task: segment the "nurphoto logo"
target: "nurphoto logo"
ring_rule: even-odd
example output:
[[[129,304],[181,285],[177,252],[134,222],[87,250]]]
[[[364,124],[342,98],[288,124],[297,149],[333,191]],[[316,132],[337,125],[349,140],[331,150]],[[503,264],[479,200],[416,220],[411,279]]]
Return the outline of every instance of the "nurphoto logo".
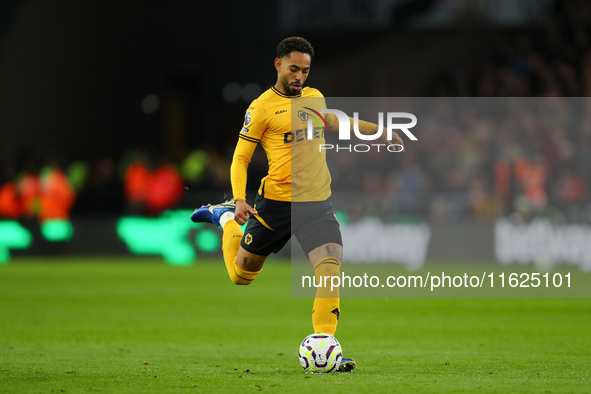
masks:
[[[315,121],[321,126],[327,127],[326,122],[321,113],[328,113],[333,114],[337,117],[339,125],[339,140],[347,141],[351,139],[351,135],[350,118],[343,111],[332,109],[323,109],[319,112],[312,110],[316,116],[307,116],[307,133],[308,139],[313,139],[314,131],[313,121]],[[408,130],[417,124],[417,120],[416,116],[410,113],[402,112],[386,112],[386,131],[388,140],[392,140],[393,130],[400,130],[411,140],[415,141],[419,140]],[[381,147],[385,147],[388,152],[400,152],[404,149],[400,144],[394,144],[389,146],[384,143],[378,144],[363,144],[347,145],[343,146],[330,144],[320,144],[319,149],[320,151],[324,150],[335,149],[336,152],[343,151],[367,152],[373,148],[370,147],[376,147],[379,153]],[[384,112],[378,112],[378,132],[370,135],[363,134],[359,131],[358,120],[358,112],[353,112],[353,131],[356,137],[364,141],[373,141],[379,139],[382,135],[384,128]],[[411,121],[407,123],[395,123],[395,119],[401,118],[407,119]]]

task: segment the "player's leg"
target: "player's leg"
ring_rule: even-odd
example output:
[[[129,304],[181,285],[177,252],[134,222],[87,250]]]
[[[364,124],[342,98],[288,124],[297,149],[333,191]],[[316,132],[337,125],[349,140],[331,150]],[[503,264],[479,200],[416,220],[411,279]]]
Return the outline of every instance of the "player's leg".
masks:
[[[328,280],[329,287],[319,287],[315,298],[312,319],[315,332],[324,332],[334,335],[338,321],[340,310],[340,296],[338,287],[331,290],[330,285],[332,282],[330,278],[335,276],[340,278],[340,270],[343,254],[342,245],[335,243],[327,243],[311,251],[308,255],[309,260],[313,268],[317,283],[322,279],[324,284],[324,279]],[[338,371],[345,372],[349,372],[356,368],[356,363],[354,359],[350,358],[342,358]]]
[[[324,332],[334,335],[340,313],[339,304],[339,288],[330,288],[330,278],[334,276],[340,277],[340,268],[343,254],[341,233],[339,224],[334,213],[334,209],[330,201],[323,202],[294,205],[294,232],[312,266],[317,284],[322,284],[317,289],[313,310],[312,319],[315,332]],[[324,286],[326,278],[328,286]]]
[[[227,222],[223,228],[222,248],[225,264],[229,275],[233,283],[239,285],[248,285],[253,282],[256,277],[261,271],[267,256],[259,255],[246,251],[241,245],[243,234],[241,228],[233,218]]]
[[[295,234],[307,255],[309,261],[312,266],[317,283],[328,284],[328,286],[318,286],[313,308],[312,319],[315,332],[326,332],[334,336],[340,314],[340,295],[338,287],[331,288],[331,277],[340,277],[340,270],[343,254],[342,239],[338,222],[331,201],[326,201],[317,204],[313,209],[305,208],[310,210],[310,214],[306,216],[303,223],[297,227]],[[342,360],[338,371],[351,371],[357,366],[353,359],[348,358]],[[300,216],[300,212],[296,212],[296,216]]]
[[[208,222],[221,227],[223,231],[222,242],[222,248],[225,264],[229,275],[233,283],[240,285],[246,285],[250,284],[261,270],[266,257],[248,252],[240,246],[243,235],[242,229],[234,219],[234,213],[235,207],[232,201],[227,201],[223,203],[215,205],[207,205],[195,210],[191,216],[192,222]]]
[[[317,284],[324,284],[325,277],[340,276],[340,268],[342,257],[342,239],[340,231],[340,226],[337,220],[332,203],[328,200],[316,202],[293,203],[292,216],[294,233],[313,268]],[[339,287],[331,289],[329,278],[328,286],[318,286],[313,308],[312,319],[315,332],[324,332],[334,335],[340,313],[339,304]]]
[[[235,205],[231,202],[227,202],[213,206],[209,205],[196,209],[191,218],[194,222],[208,222],[223,227],[222,247],[225,264],[229,275],[233,283],[240,285],[249,285],[261,271],[266,258],[270,253],[279,251],[291,237],[290,226],[290,214],[289,203],[268,200],[258,194],[254,203],[258,214],[249,219],[244,236],[241,228],[234,219]]]
[[[340,277],[340,270],[342,258],[342,246],[338,243],[327,243],[313,249],[308,255],[317,283],[322,285],[317,290],[313,307],[312,320],[315,332],[324,332],[334,335],[336,331],[340,311],[339,306],[340,302],[339,291],[339,287],[331,288],[332,277]],[[325,231],[335,231],[335,229],[325,225]]]

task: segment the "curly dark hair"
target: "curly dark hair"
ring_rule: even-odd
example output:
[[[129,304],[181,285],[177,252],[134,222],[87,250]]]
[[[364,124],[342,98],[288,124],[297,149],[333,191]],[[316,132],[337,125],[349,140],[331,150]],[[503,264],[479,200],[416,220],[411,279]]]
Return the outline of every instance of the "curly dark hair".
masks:
[[[285,39],[280,42],[277,48],[277,58],[289,57],[290,54],[295,51],[308,54],[309,54],[312,59],[314,55],[314,50],[311,44],[305,39],[301,37],[294,36]]]

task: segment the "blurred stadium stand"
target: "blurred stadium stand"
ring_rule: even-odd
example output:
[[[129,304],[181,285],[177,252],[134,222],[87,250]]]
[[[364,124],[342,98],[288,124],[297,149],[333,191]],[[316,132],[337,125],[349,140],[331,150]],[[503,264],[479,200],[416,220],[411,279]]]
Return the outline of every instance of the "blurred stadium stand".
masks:
[[[122,4],[31,1],[4,2],[0,30],[0,149],[1,165],[0,216],[9,219],[39,216],[41,204],[30,201],[29,190],[41,200],[48,171],[64,171],[74,197],[64,199],[61,216],[77,222],[93,216],[116,218],[124,214],[157,217],[166,209],[189,209],[230,196],[229,163],[247,103],[276,80],[271,64],[276,43],[285,36],[299,34],[309,39],[317,50],[309,83],[329,97],[589,97],[591,90],[591,2],[579,0],[400,0],[320,2],[303,0],[296,5],[286,0],[270,2],[255,10],[238,1],[203,5],[174,2],[146,5],[139,1]],[[591,152],[590,105],[582,109],[558,108],[553,128],[541,127],[532,119],[519,129],[507,124],[495,129],[464,114],[465,131],[432,130],[391,165],[378,158],[369,171],[357,174],[345,185],[360,196],[386,196],[396,203],[347,208],[350,218],[376,215],[389,222],[417,220],[438,224],[494,220],[517,212],[527,220],[540,215],[561,223],[591,223]],[[265,156],[259,147],[249,169],[249,196],[253,196],[267,168]],[[353,172],[358,156],[345,163]],[[345,180],[335,175],[335,188]],[[575,116],[581,127],[571,127]]]

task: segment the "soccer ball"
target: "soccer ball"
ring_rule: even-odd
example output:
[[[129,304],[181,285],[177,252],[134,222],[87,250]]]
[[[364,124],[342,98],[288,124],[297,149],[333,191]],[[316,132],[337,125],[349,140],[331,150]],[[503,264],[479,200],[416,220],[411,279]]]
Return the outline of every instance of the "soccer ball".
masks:
[[[306,337],[302,342],[300,346],[298,355],[300,363],[306,372],[317,373],[328,373],[337,370],[342,360],[342,352],[341,345],[335,337],[326,333],[315,333]]]

